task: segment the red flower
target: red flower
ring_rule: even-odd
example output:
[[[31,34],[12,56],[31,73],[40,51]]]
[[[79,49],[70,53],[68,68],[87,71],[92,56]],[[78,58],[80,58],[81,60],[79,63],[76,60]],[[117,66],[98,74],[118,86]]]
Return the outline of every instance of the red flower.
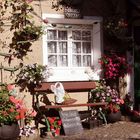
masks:
[[[58,120],[58,125],[61,126],[62,122],[61,120]]]
[[[58,127],[55,132],[58,136],[60,133],[60,129]]]
[[[20,120],[20,115],[18,115],[14,118],[16,118],[16,120]]]
[[[20,113],[19,114],[20,119],[24,119],[25,118],[25,114],[27,110],[23,108],[19,110],[16,110]]]
[[[49,121],[52,125],[54,123],[54,119],[49,117],[48,118]]]

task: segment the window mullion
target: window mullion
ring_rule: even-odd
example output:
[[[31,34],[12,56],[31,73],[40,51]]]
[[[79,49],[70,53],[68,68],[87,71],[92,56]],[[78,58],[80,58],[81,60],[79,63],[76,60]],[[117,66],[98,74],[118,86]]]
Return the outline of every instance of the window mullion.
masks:
[[[72,67],[72,30],[69,29],[68,32],[68,55],[69,53],[68,58],[68,67]]]

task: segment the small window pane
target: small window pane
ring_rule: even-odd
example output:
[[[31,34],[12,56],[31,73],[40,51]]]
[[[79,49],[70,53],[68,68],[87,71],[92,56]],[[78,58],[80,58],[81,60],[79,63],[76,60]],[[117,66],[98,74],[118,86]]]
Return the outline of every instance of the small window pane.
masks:
[[[52,42],[48,42],[48,53],[56,53],[56,49],[57,51],[56,46],[56,42],[50,41]]]
[[[79,55],[73,55],[73,60],[72,58],[73,64],[73,66],[81,66],[81,56]]]
[[[67,55],[60,55],[58,60],[59,64],[57,65],[62,66],[68,66],[68,62]]]
[[[67,53],[67,42],[59,42],[59,53]]]
[[[58,36],[59,40],[67,40],[67,31],[58,31]]]
[[[81,43],[79,42],[73,42],[72,52],[75,53],[81,53]]]
[[[83,56],[83,66],[91,66],[91,56],[89,55],[85,55],[87,56]]]
[[[89,42],[83,42],[83,53],[91,53],[91,43]]]
[[[91,32],[89,31],[83,31],[82,34],[82,40],[90,41],[91,39]]]
[[[81,40],[81,31],[72,31],[72,39],[75,40]]]
[[[57,66],[57,56],[55,55],[49,55],[48,58],[48,62],[49,66]]]
[[[48,30],[47,33],[47,39],[50,40],[56,40],[57,36],[56,30]]]

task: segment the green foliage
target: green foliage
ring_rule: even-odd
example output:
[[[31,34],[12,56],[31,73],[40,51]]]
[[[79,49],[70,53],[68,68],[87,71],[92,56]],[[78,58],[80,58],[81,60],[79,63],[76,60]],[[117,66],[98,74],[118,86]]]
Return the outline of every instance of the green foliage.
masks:
[[[3,85],[2,87],[1,85],[0,94],[0,124],[2,123],[6,124],[10,124],[17,121],[16,116],[18,116],[19,113],[16,107],[16,104],[14,103],[10,100],[10,96],[11,96],[6,86],[7,85]]]
[[[43,80],[48,78],[50,75],[50,69],[46,66],[39,65],[35,63],[36,64],[28,65],[27,65],[21,68],[19,74],[17,76],[16,80],[15,80],[17,84],[21,87],[21,90],[27,89],[26,88],[30,90],[35,87],[39,86]]]
[[[109,86],[107,86],[105,81],[104,80],[100,80],[95,89],[91,90],[91,95],[90,102],[96,103],[99,102],[106,102],[107,104],[108,105],[104,108],[102,109],[106,112],[116,112],[120,110],[120,106],[123,102],[123,100],[119,98],[119,95],[116,89],[114,89]]]
[[[10,30],[11,31],[13,32],[13,35],[11,43],[8,45],[9,49],[9,54],[10,52],[12,56],[22,60],[28,53],[32,51],[31,46],[33,41],[35,41],[43,34],[43,30],[41,26],[36,26],[34,21],[33,20],[33,14],[34,10],[30,3],[30,1],[26,0],[3,0],[0,4],[0,26],[0,32],[2,32],[4,31],[5,21],[7,21],[11,23]],[[9,60],[10,63],[11,60]],[[8,18],[7,16],[8,14]],[[10,59],[10,57],[8,58]]]

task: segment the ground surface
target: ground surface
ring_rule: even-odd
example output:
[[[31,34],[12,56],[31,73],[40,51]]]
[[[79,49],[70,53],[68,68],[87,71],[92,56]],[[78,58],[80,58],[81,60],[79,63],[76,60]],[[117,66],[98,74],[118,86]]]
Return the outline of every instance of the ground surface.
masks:
[[[71,136],[67,137],[67,136],[63,137],[59,137],[54,139],[61,140],[140,140],[140,123],[136,123],[121,121],[113,124],[109,124],[105,126],[100,126],[102,127],[95,128],[91,130],[85,130],[84,133],[75,135],[76,136]]]
[[[44,138],[40,138],[39,135],[31,136],[28,138],[21,138],[24,140],[46,140],[50,139],[59,140],[140,140],[140,123],[136,123],[127,121],[122,121],[111,124],[107,124],[106,126],[102,126],[88,130],[84,130],[84,132],[76,135],[70,136],[60,136],[53,138],[46,137]]]

